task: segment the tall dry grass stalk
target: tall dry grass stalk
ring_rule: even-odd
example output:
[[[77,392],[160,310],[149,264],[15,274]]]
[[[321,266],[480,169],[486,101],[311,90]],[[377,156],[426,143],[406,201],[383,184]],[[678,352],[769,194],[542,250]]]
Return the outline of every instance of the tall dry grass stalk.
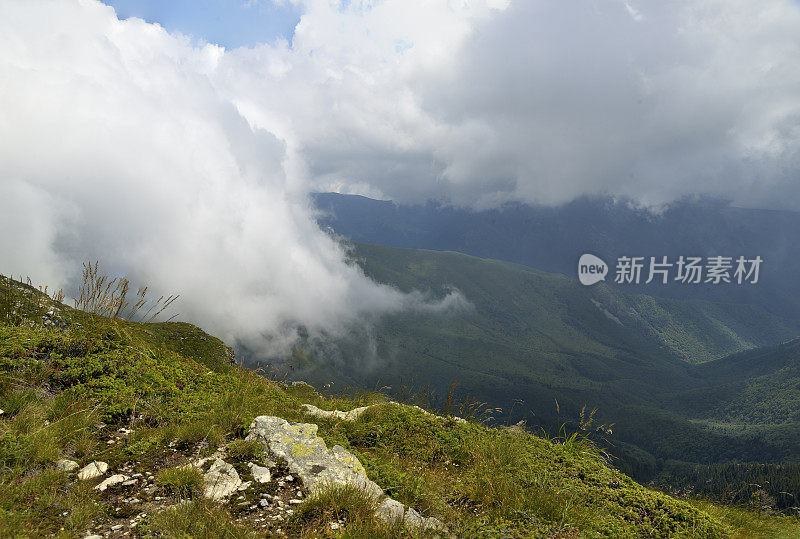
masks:
[[[130,291],[130,282],[125,278],[110,278],[100,272],[99,263],[83,263],[83,280],[79,297],[73,299],[75,308],[86,312],[111,318],[121,318],[132,321],[149,323],[154,321],[161,315],[178,299],[178,295],[161,296],[157,301],[151,301],[146,298],[148,286],[138,288],[134,297],[128,302],[128,295]],[[165,321],[174,320],[176,314]]]

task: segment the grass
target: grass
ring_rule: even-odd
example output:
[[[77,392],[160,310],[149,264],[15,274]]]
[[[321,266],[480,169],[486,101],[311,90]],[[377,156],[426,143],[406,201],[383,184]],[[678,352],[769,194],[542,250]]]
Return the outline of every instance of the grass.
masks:
[[[382,522],[375,517],[375,510],[377,506],[377,500],[372,495],[361,489],[351,486],[334,486],[323,490],[307,498],[298,508],[287,523],[287,532],[294,536],[304,537],[312,536],[320,530],[330,529],[330,523],[346,523],[350,526],[357,527],[362,533],[371,530],[372,534],[362,536],[389,537],[392,531],[398,532],[399,528]]]
[[[156,514],[145,527],[145,533],[163,534],[168,537],[173,537],[203,539],[246,539],[259,537],[255,532],[233,521],[230,514],[226,509],[204,499],[182,503]]]
[[[191,498],[196,497],[203,492],[204,481],[202,473],[197,469],[193,467],[177,467],[159,471],[156,475],[156,484],[169,493],[184,498]]]
[[[690,499],[689,502],[696,507],[704,511],[713,517],[724,521],[729,526],[732,537],[744,539],[753,537],[783,539],[788,539],[800,537],[800,520],[796,517],[783,516],[763,513],[744,506],[724,505],[701,499]]]
[[[77,533],[81,532],[100,511],[100,506],[96,501],[90,485],[79,483],[70,483],[65,473],[50,469],[35,468],[23,469],[4,470],[0,477],[0,537],[45,535],[57,532],[60,528]]]
[[[310,421],[299,408],[302,403],[343,410],[372,405],[356,422],[318,420],[319,433],[330,447],[338,443],[356,455],[372,478],[391,496],[427,516],[437,517],[460,536],[544,537],[548,536],[625,537],[654,536],[723,537],[757,526],[792,529],[783,519],[677,499],[646,488],[608,466],[602,454],[585,438],[573,435],[549,440],[521,431],[511,432],[489,428],[475,418],[464,424],[411,407],[389,403],[383,392],[365,392],[324,399],[309,387],[285,385],[229,364],[224,345],[187,324],[140,324],[118,319],[97,317],[94,324],[81,324],[87,314],[58,306],[68,329],[45,328],[37,316],[51,301],[35,290],[0,278],[0,355],[0,465],[0,536],[66,534],[81,535],[98,516],[111,511],[105,498],[53,467],[54,460],[67,457],[82,463],[103,459],[114,469],[132,460],[157,472],[157,482],[164,490],[183,498],[197,494],[203,482],[198,470],[172,467],[157,469],[171,446],[202,443],[208,455],[223,445],[232,461],[259,460],[263,454],[261,446],[243,440],[250,423],[257,415],[275,415],[293,421]],[[373,518],[375,501],[352,489],[338,487],[308,498],[298,507],[287,528],[294,536],[389,537],[411,534]],[[149,533],[180,537],[253,537],[229,507],[195,497],[190,501],[152,515],[141,525]],[[106,445],[104,435],[121,427],[134,429],[124,443]],[[329,523],[342,521],[345,528],[332,529]]]
[[[242,462],[252,461],[255,462],[261,462],[263,459],[265,451],[262,443],[254,440],[234,440],[226,447],[226,454],[232,459]]]

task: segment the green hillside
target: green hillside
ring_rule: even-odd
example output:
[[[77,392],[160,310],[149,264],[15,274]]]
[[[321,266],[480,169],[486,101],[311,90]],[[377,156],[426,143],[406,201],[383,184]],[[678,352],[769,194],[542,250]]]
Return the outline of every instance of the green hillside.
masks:
[[[492,414],[497,422],[511,424],[523,419],[530,425],[556,434],[563,423],[576,426],[581,408],[597,409],[597,422],[614,425],[613,434],[602,439],[623,469],[644,479],[652,478],[666,459],[710,464],[732,460],[778,462],[800,455],[796,397],[787,397],[791,383],[772,384],[785,375],[777,367],[754,372],[748,359],[724,358],[727,354],[770,343],[797,327],[797,321],[778,319],[755,307],[695,301],[681,301],[620,293],[602,284],[585,288],[574,280],[522,266],[455,253],[391,248],[357,243],[354,257],[370,277],[406,291],[424,290],[439,298],[455,287],[472,307],[447,315],[418,311],[384,317],[373,334],[377,359],[361,360],[370,350],[363,348],[364,335],[341,340],[336,351],[307,342],[293,364],[301,376],[318,382],[370,387],[388,385],[401,392],[408,386],[429,386],[433,393],[444,396],[455,381],[457,395],[503,409]],[[731,423],[746,417],[748,425]]]
[[[643,487],[607,465],[601,453],[580,435],[553,442],[520,431],[492,429],[478,422],[435,416],[413,407],[389,403],[381,393],[365,393],[355,398],[323,398],[308,385],[285,385],[231,365],[224,344],[187,323],[139,324],[73,311],[25,285],[0,277],[0,458],[0,536],[83,537],[90,533],[114,536],[223,537],[411,537],[447,535],[521,537],[626,537],[659,536],[712,537],[789,536],[800,532],[797,520],[694,500],[679,500]],[[255,416],[269,415],[318,425],[318,433],[330,447],[338,443],[362,462],[369,478],[402,504],[440,520],[448,531],[414,531],[375,517],[374,500],[354,486],[332,488],[310,496],[282,459],[273,462],[260,443],[242,440]],[[270,469],[272,478],[255,485],[255,477],[227,499],[209,500],[207,477],[193,460],[207,456],[224,460],[248,478],[248,461],[259,462]],[[310,418],[301,411],[303,402],[329,410],[371,405],[355,422]],[[64,465],[72,461],[76,467],[108,468],[89,479]]]

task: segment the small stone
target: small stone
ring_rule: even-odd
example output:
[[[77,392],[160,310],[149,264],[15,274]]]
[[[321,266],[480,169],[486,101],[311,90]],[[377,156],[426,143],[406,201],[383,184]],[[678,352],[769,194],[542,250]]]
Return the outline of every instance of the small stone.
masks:
[[[330,524],[330,528],[333,530],[338,530],[340,527],[339,523],[333,522]]]
[[[260,507],[264,508],[268,506],[269,505],[269,501],[266,499],[261,499],[259,502]]]
[[[128,503],[130,504],[134,504],[141,503],[141,500],[137,498],[131,498]]]
[[[290,499],[289,502],[291,504],[301,504],[302,502],[302,500],[296,499]]]
[[[229,496],[238,489],[242,482],[237,472],[233,466],[220,459],[216,459],[204,476],[206,488],[204,493],[205,497],[216,500],[220,500]]]
[[[104,538],[100,535],[89,535],[87,536],[86,536],[82,539],[102,539]]]
[[[111,530],[114,531],[119,530],[123,528],[125,526],[121,524],[118,524],[113,526],[112,525]]]
[[[100,461],[94,461],[89,464],[79,471],[77,476],[79,480],[86,480],[95,478],[103,475],[108,469],[108,464],[104,462]]]
[[[4,413],[4,412],[1,408],[0,410],[0,415],[3,415]]]
[[[55,465],[58,470],[66,472],[70,472],[78,468],[78,463],[72,460],[66,459],[61,459],[56,461]]]
[[[253,463],[249,463],[248,466],[249,467],[254,480],[259,483],[266,483],[271,481],[271,474],[269,468],[260,466]]]
[[[237,491],[244,491],[252,485],[252,481],[248,481],[243,483],[238,487]]]
[[[376,511],[376,515],[380,518],[390,523],[401,522],[403,519],[405,511],[405,506],[399,502],[391,498],[386,498],[379,506]]]
[[[119,474],[115,474],[117,475],[113,475],[93,488],[97,490],[104,491],[109,487],[117,484],[126,482],[129,478],[126,476]]]
[[[294,481],[294,477],[290,475],[288,475],[283,479],[286,481],[290,482]]]
[[[138,480],[136,479],[130,479],[123,482],[122,486],[131,486],[136,484]]]

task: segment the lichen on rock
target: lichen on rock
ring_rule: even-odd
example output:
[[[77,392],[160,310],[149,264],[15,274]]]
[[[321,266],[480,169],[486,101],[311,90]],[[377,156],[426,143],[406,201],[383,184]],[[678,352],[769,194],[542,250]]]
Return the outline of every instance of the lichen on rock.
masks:
[[[383,489],[367,477],[364,467],[356,457],[339,445],[328,449],[323,439],[317,436],[317,424],[293,423],[278,417],[266,416],[258,416],[251,425],[247,440],[260,440],[276,457],[285,460],[290,471],[299,476],[310,493],[314,494],[332,486],[350,486],[362,489],[377,499],[384,496]],[[413,529],[421,528],[444,529],[443,523],[433,518],[423,518],[418,512],[386,497],[379,506],[376,516],[390,522],[402,519],[403,523]]]

